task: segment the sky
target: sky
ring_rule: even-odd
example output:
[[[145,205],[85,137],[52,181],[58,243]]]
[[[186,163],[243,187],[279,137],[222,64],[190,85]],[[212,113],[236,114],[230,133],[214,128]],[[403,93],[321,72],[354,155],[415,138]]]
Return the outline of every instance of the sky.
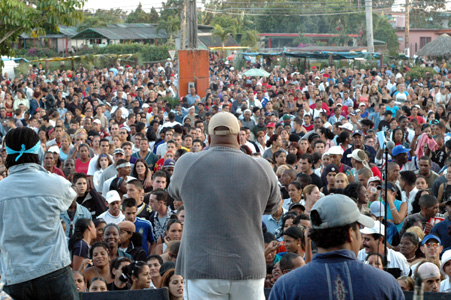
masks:
[[[126,0],[128,1],[120,0],[88,0],[85,4],[85,9],[109,9],[113,8],[114,9],[119,8],[123,10],[127,10],[127,11],[136,9],[136,8],[141,1],[144,10],[149,10],[153,6],[158,9],[161,5],[162,0]]]

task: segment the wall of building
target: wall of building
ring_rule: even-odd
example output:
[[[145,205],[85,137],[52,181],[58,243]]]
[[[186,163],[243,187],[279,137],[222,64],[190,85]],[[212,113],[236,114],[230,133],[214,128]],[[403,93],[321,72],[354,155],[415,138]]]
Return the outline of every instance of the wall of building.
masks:
[[[441,34],[436,30],[410,30],[409,35],[409,42],[410,56],[414,55],[426,44],[434,40]],[[400,45],[400,52],[405,53],[405,34],[404,30],[397,30],[396,33],[398,37],[398,41]]]

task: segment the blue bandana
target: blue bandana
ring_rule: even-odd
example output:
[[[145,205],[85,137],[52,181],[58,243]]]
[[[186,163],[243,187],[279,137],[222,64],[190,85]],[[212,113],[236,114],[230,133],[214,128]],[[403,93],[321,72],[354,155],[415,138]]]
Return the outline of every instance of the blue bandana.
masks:
[[[31,154],[39,154],[41,143],[39,140],[35,146],[31,148],[26,150],[24,144],[21,145],[21,150],[19,151],[14,150],[10,148],[7,146],[5,147],[7,154],[7,155],[20,153],[19,154],[15,159],[16,162],[24,153]]]

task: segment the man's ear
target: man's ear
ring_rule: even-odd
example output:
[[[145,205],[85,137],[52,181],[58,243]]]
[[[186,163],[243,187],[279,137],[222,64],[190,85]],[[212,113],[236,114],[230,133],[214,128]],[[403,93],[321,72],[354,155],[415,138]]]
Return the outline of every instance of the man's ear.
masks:
[[[352,225],[348,230],[348,235],[347,239],[349,243],[352,243],[355,238],[356,240],[356,236],[357,232],[352,228]]]

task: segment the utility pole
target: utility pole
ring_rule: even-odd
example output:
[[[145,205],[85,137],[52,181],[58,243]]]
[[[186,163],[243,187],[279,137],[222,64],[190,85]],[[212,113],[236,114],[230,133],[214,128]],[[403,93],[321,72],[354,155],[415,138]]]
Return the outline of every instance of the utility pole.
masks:
[[[183,8],[181,12],[181,17],[180,36],[180,49],[186,49],[186,33],[187,21],[186,23],[187,17],[187,0],[183,0]]]
[[[408,57],[410,57],[410,44],[409,39],[410,23],[410,19],[409,17],[410,13],[410,9],[409,0],[406,0],[405,16],[405,55]]]
[[[189,49],[196,49],[198,45],[197,40],[197,34],[198,30],[197,25],[197,16],[196,1],[194,0],[186,0],[187,2],[187,13],[186,11],[187,17],[186,21],[187,23],[187,44]]]
[[[368,47],[368,52],[374,52],[373,30],[372,8],[372,0],[365,0],[366,23],[367,45]]]

